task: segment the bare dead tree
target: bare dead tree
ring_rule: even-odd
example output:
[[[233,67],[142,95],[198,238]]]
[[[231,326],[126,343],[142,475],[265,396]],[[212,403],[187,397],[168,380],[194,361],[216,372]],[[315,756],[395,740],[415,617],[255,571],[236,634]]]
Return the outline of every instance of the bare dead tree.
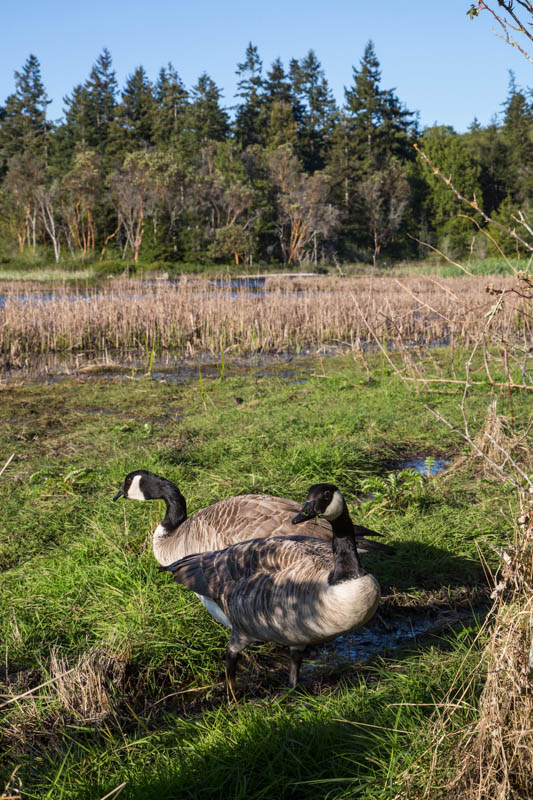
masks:
[[[59,188],[56,181],[51,187],[39,186],[36,192],[37,205],[40,220],[53,245],[56,264],[59,260],[61,247],[61,228],[58,221],[60,204],[59,197]]]
[[[371,173],[359,186],[358,190],[368,217],[374,245],[373,258],[373,265],[376,266],[382,248],[387,245],[400,227],[409,198],[409,188],[404,169],[396,159],[391,158],[384,169]]]
[[[150,176],[154,193],[154,199],[152,219],[155,235],[158,227],[161,211],[165,214],[168,221],[168,229],[171,234],[176,228],[180,218],[188,208],[193,192],[192,182],[186,168],[175,154],[168,151],[156,151],[150,154]]]
[[[61,182],[61,207],[65,228],[64,232],[66,241],[73,256],[78,252],[84,257],[88,252],[94,252],[96,237],[95,223],[97,199],[100,192],[101,180],[100,162],[96,153],[90,150],[82,150],[76,154],[72,168],[63,178]]]
[[[5,217],[9,226],[14,228],[19,249],[22,253],[27,246],[36,247],[38,205],[36,195],[37,188],[44,182],[44,166],[40,159],[28,153],[14,155],[9,161],[7,173],[3,183],[2,200],[2,208],[5,212]]]
[[[329,201],[330,186],[328,178],[324,173],[316,172],[310,176],[304,174],[299,163],[290,146],[285,145],[268,154],[268,164],[271,178],[278,191],[278,215],[276,226],[285,263],[290,264],[301,263],[307,258],[316,258],[317,239],[328,240],[338,227],[338,212]]]
[[[150,156],[146,153],[139,153],[135,152],[126,156],[122,167],[114,172],[110,179],[111,195],[116,211],[119,225],[123,230],[129,247],[135,262],[137,262],[144,232],[145,218],[151,214],[157,198],[155,184],[151,170]],[[122,254],[125,256],[126,248]]]

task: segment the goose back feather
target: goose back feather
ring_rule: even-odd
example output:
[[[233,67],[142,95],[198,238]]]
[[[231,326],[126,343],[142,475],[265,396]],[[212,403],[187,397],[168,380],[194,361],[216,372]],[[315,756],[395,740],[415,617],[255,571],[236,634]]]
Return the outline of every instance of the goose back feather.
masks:
[[[175,484],[146,470],[137,470],[127,475],[121,488],[114,499],[123,496],[127,498],[141,500],[163,499],[167,505],[166,516],[153,532],[153,552],[159,564],[166,566],[190,554],[224,549],[240,541],[275,536],[292,536],[294,531],[291,520],[301,508],[300,504],[290,499],[260,494],[251,494],[226,498],[196,512],[187,519],[185,499]],[[359,525],[353,525],[360,555],[370,552],[394,555],[393,548],[381,542],[375,542],[365,537],[373,536],[381,538],[381,534]],[[300,529],[302,535],[332,542],[332,526],[327,520],[317,518],[303,522]]]
[[[322,642],[365,624],[374,614],[380,598],[379,586],[373,575],[365,574],[332,586],[328,581],[334,562],[331,544],[305,536],[294,535],[241,542],[224,550],[191,555],[165,568],[173,573],[175,580],[198,594],[210,611],[208,603],[214,603],[238,634],[251,641],[271,641],[288,646],[303,646]]]
[[[253,494],[227,498],[198,511],[184,521],[178,529],[170,534],[160,525],[154,532],[153,545],[155,557],[164,566],[190,554],[223,549],[239,542],[254,539],[293,535],[291,520],[298,512],[301,506],[293,500],[265,495]],[[380,535],[362,526],[353,525],[360,553],[376,552],[391,555],[395,552],[393,548],[381,542],[374,542],[364,537]],[[302,524],[302,535],[329,542],[333,539],[331,526],[326,519],[314,519]]]

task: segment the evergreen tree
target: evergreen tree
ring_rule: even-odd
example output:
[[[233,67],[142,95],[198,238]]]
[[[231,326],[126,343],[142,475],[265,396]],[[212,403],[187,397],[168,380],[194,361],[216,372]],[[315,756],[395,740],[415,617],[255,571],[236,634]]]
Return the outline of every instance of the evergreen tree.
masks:
[[[263,85],[262,72],[262,63],[256,47],[250,42],[247,48],[244,62],[238,64],[236,74],[240,77],[237,95],[242,101],[237,107],[234,125],[235,136],[243,148],[261,142],[261,126],[260,122],[262,106],[262,89]]]
[[[263,83],[262,106],[260,123],[263,133],[262,140],[269,149],[275,149],[284,144],[291,144],[296,150],[298,143],[298,121],[302,115],[302,108],[293,90],[289,77],[286,73],[281,61],[278,57],[272,64]]]
[[[353,157],[353,143],[350,128],[350,122],[345,113],[341,112],[332,133],[329,144],[329,153],[327,171],[332,181],[335,199],[345,217],[348,213],[353,199],[354,189],[359,173],[357,160]]]
[[[155,103],[152,86],[143,67],[139,66],[128,78],[121,96],[121,101],[118,111],[118,118],[120,129],[130,150],[132,145],[135,149],[147,147],[152,143],[154,134]]]
[[[112,67],[112,59],[108,50],[106,47],[98,57],[95,64],[92,68],[86,86],[91,102],[91,110],[98,138],[102,141],[107,140],[110,128],[115,118],[116,108],[116,97],[118,90],[118,86],[115,73]]]
[[[510,174],[508,159],[509,153],[500,127],[495,117],[486,127],[473,123],[470,127],[468,133],[462,137],[468,150],[472,162],[478,165],[480,170],[479,180],[482,192],[484,211],[490,215],[497,209],[504,200],[511,188],[509,180]]]
[[[192,102],[189,106],[186,115],[184,136],[182,138],[189,155],[198,154],[201,147],[206,145],[210,141],[221,141],[227,136],[229,129],[229,122],[227,112],[220,106],[221,92],[214,81],[204,72],[192,90]]]
[[[312,49],[300,62],[293,58],[290,65],[293,92],[299,100],[300,149],[304,165],[308,171],[313,171],[324,167],[326,152],[337,114],[337,108],[320,63]]]
[[[299,143],[298,130],[298,126],[294,116],[293,108],[289,103],[282,101],[277,101],[264,109],[268,114],[265,125],[267,149],[272,150],[284,145],[290,145],[296,151]]]
[[[351,123],[351,129],[355,139],[355,150],[354,155],[364,164],[366,172],[370,172],[372,167],[375,167],[378,159],[376,138],[384,113],[384,107],[383,94],[380,88],[381,75],[379,62],[374,50],[373,44],[370,40],[366,46],[359,70],[353,67],[353,87],[345,90],[346,111]]]
[[[428,186],[428,190],[423,208],[424,223],[433,242],[451,256],[460,256],[469,248],[475,231],[470,221],[457,215],[463,208],[459,201],[442,180],[425,169],[423,173]],[[437,126],[425,130],[421,140],[421,148],[444,175],[451,177],[457,190],[469,199],[476,199],[479,206],[483,208],[483,197],[480,182],[481,167],[471,158],[466,139],[456,133],[451,126]]]
[[[263,103],[268,106],[276,102],[281,102],[286,103],[296,108],[298,102],[294,93],[288,76],[285,71],[281,58],[277,58],[272,64],[263,82],[263,90],[262,95]]]
[[[533,199],[533,106],[516,84],[514,73],[510,71],[508,96],[504,104],[504,114],[502,135],[507,151],[507,164],[508,172],[507,181],[512,199],[515,204],[521,205],[527,200]]]
[[[64,129],[67,137],[73,147],[77,144],[87,144],[94,135],[93,121],[91,111],[91,99],[86,86],[79,84],[74,87],[71,95],[64,98],[65,108],[64,107],[65,117]]]
[[[354,156],[361,162],[365,173],[380,168],[382,163],[390,156],[397,156],[401,159],[412,158],[410,145],[415,131],[414,114],[403,107],[393,90],[382,90],[380,65],[376,55],[372,41],[368,41],[358,70],[353,66],[353,86],[345,90],[346,112],[351,121],[351,131],[354,138]]]
[[[155,110],[153,131],[155,143],[176,141],[183,127],[185,114],[188,104],[188,93],[176,70],[169,61],[167,68],[161,68],[154,90]]]
[[[69,156],[72,157],[74,150],[77,146],[94,149],[102,155],[107,153],[113,133],[117,109],[116,100],[118,86],[109,51],[105,48],[97,59],[91,70],[89,77],[84,84],[75,86],[71,95],[64,98],[65,108],[65,121],[60,130],[59,138],[70,150]]]
[[[2,160],[4,169],[7,161],[13,154],[28,152],[46,159],[48,137],[48,127],[46,121],[46,108],[51,101],[48,98],[41,78],[40,65],[36,56],[31,53],[20,72],[15,70],[15,92],[6,99],[0,123],[0,156]]]
[[[396,158],[401,165],[414,159],[412,142],[416,128],[413,120],[414,114],[404,109],[393,90],[382,90],[380,65],[371,40],[366,46],[359,68],[353,68],[353,86],[345,89],[346,105],[331,136],[327,170],[333,181],[333,196],[343,211],[344,254],[351,258],[366,258],[369,254],[369,237],[368,203],[359,190],[359,186],[366,180],[374,193],[375,187],[382,184],[381,176],[391,158]]]

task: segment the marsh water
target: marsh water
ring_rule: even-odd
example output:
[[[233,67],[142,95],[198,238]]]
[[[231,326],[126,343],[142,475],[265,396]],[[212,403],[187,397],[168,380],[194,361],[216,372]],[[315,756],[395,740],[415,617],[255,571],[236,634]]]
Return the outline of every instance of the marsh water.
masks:
[[[432,636],[442,636],[450,627],[461,627],[466,628],[473,624],[477,625],[486,616],[488,608],[484,605],[473,609],[452,609],[432,610],[393,614],[385,620],[378,613],[374,619],[362,629],[342,636],[312,651],[302,667],[302,674],[326,672],[338,667],[346,667],[354,663],[367,664],[377,656],[396,650],[405,650],[418,645]]]
[[[16,359],[0,358],[0,382],[27,381],[54,383],[70,377],[77,377],[116,380],[127,380],[145,378],[172,383],[183,384],[198,378],[235,377],[241,375],[256,377],[277,377],[281,380],[302,383],[317,367],[317,357],[329,357],[340,354],[345,349],[333,346],[319,350],[303,351],[299,353],[257,354],[247,356],[227,355],[222,360],[220,355],[203,354],[187,358],[169,352],[152,358],[150,353],[107,351],[103,354],[81,353],[51,353],[39,355],[30,355]]]

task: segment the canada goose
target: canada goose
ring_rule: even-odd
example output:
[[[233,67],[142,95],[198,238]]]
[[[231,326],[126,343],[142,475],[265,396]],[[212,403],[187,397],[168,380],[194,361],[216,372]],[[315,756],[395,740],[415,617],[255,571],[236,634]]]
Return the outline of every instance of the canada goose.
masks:
[[[375,578],[363,570],[358,556],[354,528],[344,499],[338,488],[332,484],[322,483],[311,486],[303,507],[292,520],[293,525],[303,523],[320,515],[328,521],[332,529],[332,544],[311,537],[298,535],[255,539],[238,543],[222,550],[191,555],[159,569],[171,571],[175,580],[204,598],[204,604],[216,619],[232,629],[226,652],[227,683],[233,689],[238,655],[251,641],[272,641],[289,647],[291,659],[289,681],[291,687],[296,686],[305,646],[329,640],[366,624],[376,612],[380,597],[380,588]]]
[[[188,519],[185,499],[175,484],[144,469],[132,471],[126,476],[122,487],[114,497],[115,502],[119,497],[144,501],[162,499],[166,505],[166,516],[153,532],[153,550],[156,560],[162,565],[168,565],[190,554],[223,549],[238,542],[254,538],[293,535],[291,516],[298,513],[300,505],[292,500],[264,495],[245,495],[228,498],[198,511]],[[390,555],[394,553],[394,549],[382,543],[368,540],[364,536],[382,536],[362,526],[353,525],[359,553],[378,552]],[[303,526],[302,534],[330,542],[332,538],[331,526],[324,520],[309,520]]]

